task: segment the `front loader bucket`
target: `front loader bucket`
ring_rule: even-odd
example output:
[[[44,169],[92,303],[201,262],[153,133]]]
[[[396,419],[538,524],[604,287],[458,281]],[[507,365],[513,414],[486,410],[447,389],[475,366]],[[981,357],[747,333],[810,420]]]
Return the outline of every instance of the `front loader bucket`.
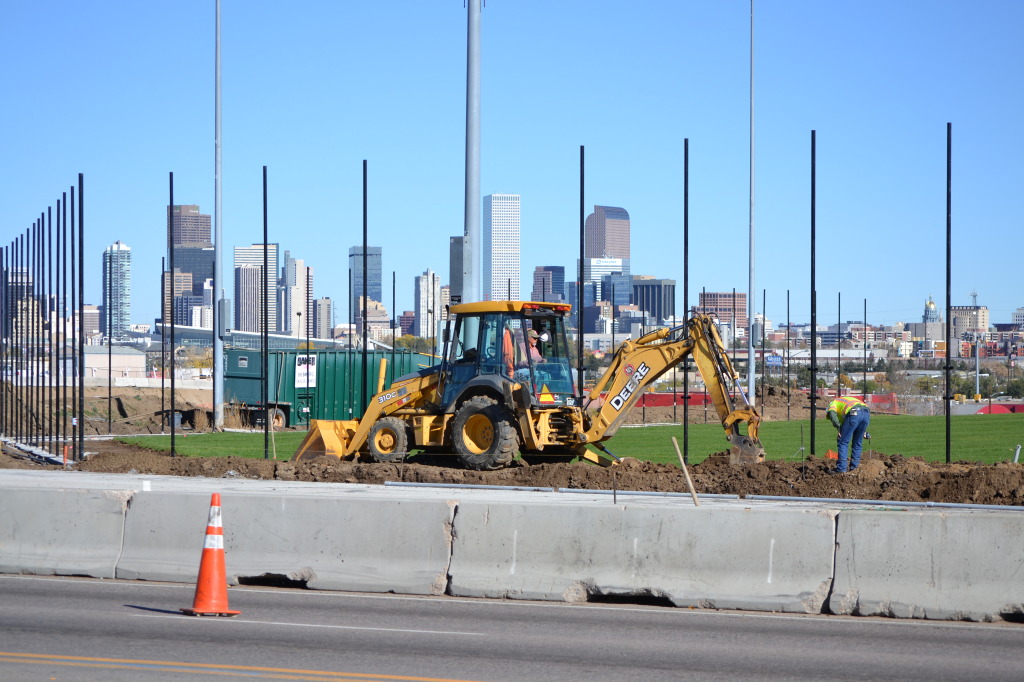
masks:
[[[345,454],[346,449],[358,425],[358,420],[311,420],[308,432],[291,459],[295,461],[312,459],[324,455],[331,455],[341,459]]]

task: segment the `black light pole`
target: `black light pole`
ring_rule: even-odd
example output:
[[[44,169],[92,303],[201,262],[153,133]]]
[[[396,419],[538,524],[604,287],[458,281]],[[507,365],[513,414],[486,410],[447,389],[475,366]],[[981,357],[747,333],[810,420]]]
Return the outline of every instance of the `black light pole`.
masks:
[[[688,215],[688,182],[689,140],[685,137],[684,142],[684,218],[683,241],[683,265],[684,269],[683,284],[683,297],[684,319],[688,321],[690,316],[688,300],[688,234],[689,230]],[[683,451],[684,463],[689,463],[688,452],[688,420],[689,410],[688,371],[689,359],[685,359],[684,364],[684,403],[683,432]]]
[[[578,278],[577,323],[578,378],[579,398],[579,405],[583,404],[584,391],[583,374],[584,335],[583,331],[584,283],[583,279],[584,269],[584,231],[585,227],[584,208],[585,166],[585,148],[581,144],[580,149],[579,169],[580,179],[579,214],[579,255]]]
[[[815,222],[816,200],[816,131],[811,130],[811,164],[810,231],[810,288],[811,320],[810,359],[810,455],[815,455],[816,388],[817,375],[816,354],[816,343],[817,339],[816,324],[815,256],[815,238],[816,226]]]
[[[316,364],[310,362],[314,357],[311,344],[310,336],[312,317],[310,307],[311,290],[310,273],[310,269],[308,265],[305,267],[306,281],[306,321],[305,325],[306,337],[307,366],[306,377],[306,392],[308,403],[308,409],[306,417],[307,428],[312,415],[312,409],[315,402],[310,395],[310,371],[315,370]]]
[[[78,459],[84,458],[84,389],[85,367],[84,357],[85,335],[84,310],[84,190],[84,175],[79,172],[78,177],[79,198],[78,205],[78,215],[79,245],[78,256],[79,261],[78,274],[79,333],[78,338],[79,349],[78,378],[78,419],[79,423],[78,438]]]
[[[75,327],[77,315],[77,306],[78,292],[77,279],[75,213],[75,187],[71,185],[69,194],[70,208],[70,237],[69,256],[71,271],[71,297],[70,304],[72,342],[71,347],[72,366],[71,379],[71,435],[72,455],[73,461],[80,461],[81,457],[78,442],[79,420],[77,406],[78,367],[81,363],[81,357],[77,351],[78,334]]]
[[[837,332],[836,336],[837,346],[837,355],[836,378],[837,387],[836,392],[837,398],[842,396],[841,371],[842,332],[841,299],[841,292],[837,292]]]
[[[790,290],[787,289],[786,308],[787,306],[786,357],[786,384],[787,406],[787,421],[790,420],[791,391],[790,378],[791,329],[790,312]]]
[[[363,216],[362,232],[363,242],[362,265],[362,346],[362,369],[360,403],[364,405],[371,393],[368,388],[368,320],[368,176],[367,159],[362,162],[363,179]]]
[[[176,456],[176,404],[175,391],[176,383],[175,370],[176,366],[175,339],[175,307],[174,303],[176,286],[174,281],[175,277],[174,272],[173,210],[174,202],[173,172],[169,172],[168,240],[170,283],[170,291],[168,312],[170,327],[170,409],[169,417],[170,421],[170,448],[172,457]]]
[[[166,355],[167,345],[167,336],[169,319],[161,319],[162,326],[161,343],[161,434],[165,433],[165,424],[167,420],[167,416],[165,401],[165,385],[167,370],[167,359]],[[161,257],[162,287],[162,296],[161,300],[163,305],[168,305],[169,297],[168,297],[170,273],[166,270],[165,258]],[[165,315],[169,315],[169,308],[165,308],[163,312]],[[170,222],[168,222],[168,228],[170,231]]]
[[[269,293],[270,289],[269,278],[268,233],[267,166],[262,166],[263,248],[263,261],[261,286],[262,290],[261,301],[261,396],[264,409],[264,459],[270,459],[270,414],[268,385],[269,381]]]
[[[108,248],[106,273],[107,283],[106,291],[107,297],[105,311],[107,322],[108,368],[108,435],[112,433],[112,343],[113,339],[112,300],[113,285],[112,287],[113,258],[113,254],[112,250]]]
[[[946,184],[946,320],[946,344],[945,381],[944,399],[945,413],[945,429],[946,463],[951,463],[951,406],[950,401],[951,395],[951,350],[952,346],[951,329],[952,325],[951,284],[951,203],[952,125],[949,121],[947,125]]]
[[[863,324],[863,360],[864,364],[863,375],[863,390],[865,403],[867,401],[868,387],[867,372],[868,354],[867,350],[868,346],[867,340],[868,336],[867,315],[867,298],[864,299]]]

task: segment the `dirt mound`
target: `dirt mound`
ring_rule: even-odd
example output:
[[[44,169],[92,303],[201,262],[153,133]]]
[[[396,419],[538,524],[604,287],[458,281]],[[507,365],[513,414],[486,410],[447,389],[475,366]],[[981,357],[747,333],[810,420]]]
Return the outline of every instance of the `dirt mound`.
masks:
[[[301,462],[239,458],[185,458],[110,441],[90,443],[90,448],[99,451],[75,467],[82,471],[294,481],[381,484],[387,481],[602,490],[688,492],[684,475],[679,467],[629,459],[614,468],[603,468],[584,462],[525,465],[519,463],[495,472],[470,471],[443,465],[443,461],[397,464],[343,462],[328,456]],[[946,464],[927,463],[919,458],[873,454],[856,470],[846,474],[829,474],[830,461],[812,457],[803,462],[770,462],[746,466],[729,465],[727,453],[720,453],[689,469],[698,493],[879,500],[1004,505],[1024,505],[1024,465],[1007,463],[988,465],[965,462]],[[0,468],[12,466],[36,466],[6,455],[0,457]]]
[[[455,468],[443,457],[424,458],[398,465],[344,462],[328,457],[301,462],[239,458],[187,458],[111,441],[89,441],[88,449],[97,453],[75,467],[82,471],[319,482],[380,484],[393,481],[604,490],[688,492],[681,468],[630,459],[610,469],[582,462],[526,466],[516,461],[512,467],[493,472],[476,472]],[[854,472],[839,475],[828,473],[833,461],[812,457],[802,462],[773,461],[749,466],[730,466],[726,453],[720,453],[690,468],[695,487],[700,493],[884,500],[918,502],[1024,505],[1024,464],[928,463],[919,458],[871,453]],[[114,423],[113,433],[160,432],[160,409],[169,409],[169,396],[162,402],[159,390],[114,389],[123,417]],[[804,394],[789,395],[771,390],[759,401],[764,420],[808,419],[809,401]],[[680,423],[685,415],[682,407],[633,408],[626,421],[633,423]],[[90,389],[88,431],[106,433],[107,392]],[[177,391],[176,408],[195,407],[198,415],[208,406],[209,391]],[[0,468],[48,468],[11,455],[0,452]],[[692,424],[718,420],[711,408],[689,408],[688,417]],[[203,431],[201,423],[189,425]]]

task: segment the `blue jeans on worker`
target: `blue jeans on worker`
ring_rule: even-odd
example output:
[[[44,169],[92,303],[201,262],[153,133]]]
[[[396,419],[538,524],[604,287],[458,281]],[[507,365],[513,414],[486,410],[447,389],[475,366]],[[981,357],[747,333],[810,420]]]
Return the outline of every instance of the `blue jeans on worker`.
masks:
[[[863,408],[853,410],[847,414],[841,426],[837,445],[838,453],[837,472],[844,472],[859,467],[864,435],[868,428],[870,420],[870,414],[868,410]],[[848,453],[849,455],[849,467],[848,464]]]

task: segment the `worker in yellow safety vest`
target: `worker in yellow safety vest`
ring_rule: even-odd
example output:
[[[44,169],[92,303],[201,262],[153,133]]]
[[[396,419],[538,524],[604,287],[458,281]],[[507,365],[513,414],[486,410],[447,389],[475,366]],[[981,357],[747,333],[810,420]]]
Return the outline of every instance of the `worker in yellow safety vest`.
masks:
[[[867,431],[870,421],[870,413],[866,404],[860,399],[850,396],[837,397],[830,403],[827,410],[827,416],[838,431],[837,441],[838,459],[835,473],[844,473],[859,466],[862,448],[862,441]]]

